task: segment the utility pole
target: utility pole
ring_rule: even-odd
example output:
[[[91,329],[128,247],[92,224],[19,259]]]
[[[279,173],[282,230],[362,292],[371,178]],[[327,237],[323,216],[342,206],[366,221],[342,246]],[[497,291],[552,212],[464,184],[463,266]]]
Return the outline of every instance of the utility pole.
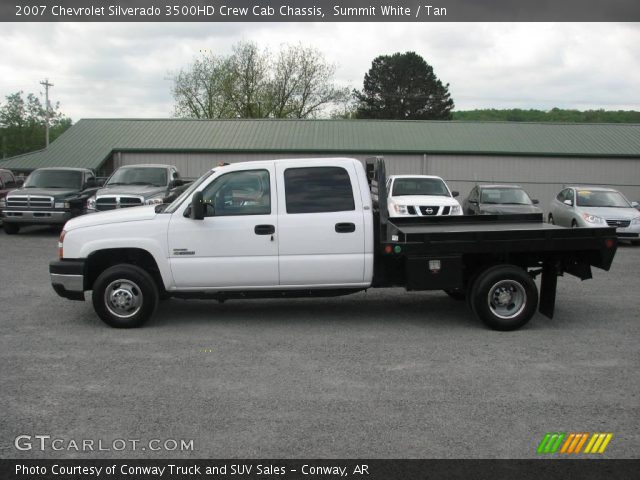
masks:
[[[49,87],[55,86],[49,82],[47,77],[44,82],[39,83],[45,87],[45,148],[49,147],[49,118],[50,112],[49,97],[48,92],[49,94]]]

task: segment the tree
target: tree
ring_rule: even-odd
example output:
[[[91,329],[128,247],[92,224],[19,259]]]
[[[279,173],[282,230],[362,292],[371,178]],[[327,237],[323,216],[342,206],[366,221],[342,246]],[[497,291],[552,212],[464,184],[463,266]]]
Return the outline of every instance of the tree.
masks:
[[[45,129],[46,113],[44,108],[37,97],[31,93],[24,97],[24,93],[20,91],[5,97],[6,101],[0,105],[0,127],[2,131],[0,137],[2,144],[0,154],[4,157],[17,155],[44,148],[45,144]],[[57,103],[49,108],[50,141],[54,140],[72,125],[72,120],[66,117],[59,111],[59,104]]]
[[[407,52],[403,54],[397,53],[390,56],[379,56],[373,60],[371,68],[365,76],[363,90],[353,92],[357,105],[357,118],[392,119],[450,119],[454,103],[448,90],[449,84],[444,85],[435,75],[431,66],[420,56],[414,52]]]
[[[321,53],[313,48],[297,45],[284,47],[275,55],[266,50],[260,50],[256,43],[245,42],[235,45],[230,56],[208,54],[203,56],[174,76],[173,94],[175,101],[175,115],[179,117],[196,118],[312,118],[323,114],[331,106],[344,102],[349,96],[348,88],[338,88],[333,82],[335,66],[326,62]]]

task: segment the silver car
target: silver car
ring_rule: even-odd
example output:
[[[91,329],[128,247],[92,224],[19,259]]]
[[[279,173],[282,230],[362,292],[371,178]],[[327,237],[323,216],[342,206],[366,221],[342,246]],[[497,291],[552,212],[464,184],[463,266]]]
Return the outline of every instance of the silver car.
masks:
[[[616,227],[617,236],[621,240],[627,240],[634,243],[640,243],[640,213],[635,208],[635,202],[631,203],[618,191],[610,188],[602,187],[567,186],[551,201],[548,223],[569,227],[596,227],[609,226]]]

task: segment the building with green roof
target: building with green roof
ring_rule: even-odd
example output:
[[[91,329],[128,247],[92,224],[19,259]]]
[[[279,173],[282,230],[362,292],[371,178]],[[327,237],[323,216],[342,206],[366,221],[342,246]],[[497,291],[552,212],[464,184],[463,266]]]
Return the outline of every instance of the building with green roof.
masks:
[[[348,156],[363,160],[371,155],[383,155],[387,160],[388,172],[394,174],[432,174],[441,176],[465,196],[476,182],[519,183],[544,205],[567,183],[610,185],[622,191],[632,200],[640,200],[640,124],[602,124],[360,120],[274,120],[102,119],[82,119],[44,150],[0,160],[0,167],[25,172],[42,167],[58,166],[91,168],[104,175],[123,165],[146,163],[165,163],[176,165],[185,177],[196,177],[219,163],[278,158],[333,156]]]

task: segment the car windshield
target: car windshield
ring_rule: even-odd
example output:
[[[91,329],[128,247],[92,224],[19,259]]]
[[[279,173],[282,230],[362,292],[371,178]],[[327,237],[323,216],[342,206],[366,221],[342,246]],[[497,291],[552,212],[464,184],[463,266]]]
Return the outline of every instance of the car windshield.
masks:
[[[45,169],[43,170],[37,170],[31,173],[24,184],[24,188],[48,188],[81,189],[82,185],[82,172],[70,170],[53,170]]]
[[[515,188],[483,188],[481,196],[480,203],[487,204],[501,204],[524,205],[532,205],[532,201],[526,192],[523,190]]]
[[[200,185],[215,172],[215,170],[211,170],[194,182],[179,196],[170,204],[162,211],[168,213],[172,213],[176,211],[185,198],[190,197],[192,194],[198,187]]]
[[[128,185],[142,185],[165,186],[167,185],[167,169],[163,168],[158,168],[142,167],[138,168],[134,167],[118,169],[107,182],[105,186]]]
[[[393,184],[392,196],[421,195],[450,196],[449,192],[445,184],[441,179],[435,178],[396,178]]]
[[[603,207],[626,208],[632,207],[627,200],[617,191],[587,190],[577,190],[577,206],[594,207]]]

